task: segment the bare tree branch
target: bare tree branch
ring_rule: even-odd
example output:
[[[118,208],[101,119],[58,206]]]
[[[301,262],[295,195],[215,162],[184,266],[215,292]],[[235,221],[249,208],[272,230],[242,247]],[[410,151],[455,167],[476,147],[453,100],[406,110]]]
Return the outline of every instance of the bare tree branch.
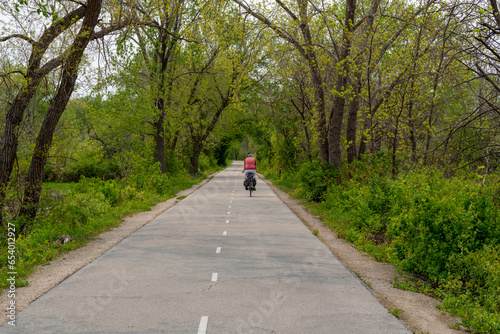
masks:
[[[13,38],[18,38],[28,42],[29,44],[34,45],[37,43],[37,42],[30,38],[24,35],[20,34],[14,34],[12,35],[7,36],[3,37],[0,37],[0,42],[4,42],[9,40]]]

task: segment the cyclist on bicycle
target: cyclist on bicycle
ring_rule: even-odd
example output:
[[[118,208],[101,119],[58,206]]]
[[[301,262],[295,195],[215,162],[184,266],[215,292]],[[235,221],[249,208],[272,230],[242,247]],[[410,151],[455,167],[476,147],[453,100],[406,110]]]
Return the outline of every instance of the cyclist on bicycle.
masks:
[[[244,185],[246,190],[248,190],[248,188],[249,184],[247,183],[248,175],[252,173],[253,179],[253,187],[255,187],[256,183],[256,178],[255,178],[257,170],[256,167],[256,160],[254,159],[252,154],[248,154],[248,156],[244,161],[244,168],[242,172],[243,173],[245,173],[245,178]]]

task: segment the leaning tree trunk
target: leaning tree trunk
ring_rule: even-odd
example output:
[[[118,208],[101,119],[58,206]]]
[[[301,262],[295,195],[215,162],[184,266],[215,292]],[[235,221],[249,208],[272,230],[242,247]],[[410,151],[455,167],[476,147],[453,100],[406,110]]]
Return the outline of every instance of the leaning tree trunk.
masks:
[[[6,189],[13,169],[18,147],[19,129],[26,110],[36,91],[43,77],[55,68],[60,65],[60,60],[56,58],[48,62],[41,68],[41,61],[46,51],[54,39],[85,15],[87,8],[84,6],[80,6],[60,20],[56,22],[46,29],[38,41],[32,43],[32,52],[29,59],[29,63],[25,77],[26,85],[17,95],[6,114],[6,121],[0,153],[0,225],[3,225],[2,215]],[[8,38],[2,39],[7,40]]]
[[[63,64],[63,70],[61,80],[58,91],[51,103],[37,138],[36,143],[28,173],[20,215],[33,219],[36,215],[36,208],[39,202],[42,186],[43,171],[52,143],[54,131],[61,116],[64,111],[74,89],[78,74],[79,65],[85,50],[88,44],[101,12],[102,0],[88,0],[87,5],[87,13],[84,19],[79,33],[75,39],[66,60]]]

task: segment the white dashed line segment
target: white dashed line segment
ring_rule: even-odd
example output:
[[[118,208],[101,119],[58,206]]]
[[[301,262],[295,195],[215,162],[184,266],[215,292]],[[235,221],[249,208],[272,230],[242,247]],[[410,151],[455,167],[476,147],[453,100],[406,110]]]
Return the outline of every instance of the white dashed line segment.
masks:
[[[221,252],[221,247],[217,247],[216,252],[216,254],[220,254]]]
[[[213,273],[212,276],[211,282],[212,280],[212,282],[216,282],[218,278],[218,273]]]
[[[206,332],[208,324],[208,316],[202,316],[200,322],[197,334],[206,334]]]

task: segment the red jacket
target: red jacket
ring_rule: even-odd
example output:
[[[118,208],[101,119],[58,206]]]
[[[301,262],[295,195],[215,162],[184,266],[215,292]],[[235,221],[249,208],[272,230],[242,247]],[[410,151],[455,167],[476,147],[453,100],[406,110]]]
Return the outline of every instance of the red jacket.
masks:
[[[247,157],[244,161],[244,170],[256,170],[256,160],[252,157]]]

